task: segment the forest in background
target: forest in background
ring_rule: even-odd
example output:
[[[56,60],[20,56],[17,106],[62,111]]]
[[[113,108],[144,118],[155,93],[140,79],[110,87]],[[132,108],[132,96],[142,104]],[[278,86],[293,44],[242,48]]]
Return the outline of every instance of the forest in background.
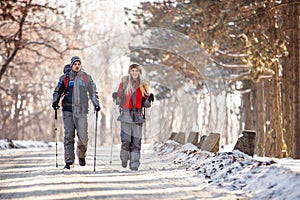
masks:
[[[111,92],[115,90],[120,77],[125,73],[130,62],[138,62],[144,66],[146,76],[151,82],[156,98],[155,106],[147,112],[147,116],[152,117],[152,124],[146,123],[145,139],[166,140],[172,131],[198,131],[203,134],[207,134],[211,131],[221,131],[223,145],[234,142],[242,130],[255,130],[257,134],[256,155],[267,156],[300,158],[299,103],[299,2],[295,0],[275,1],[252,0],[248,1],[240,0],[236,1],[186,0],[160,1],[143,2],[137,8],[122,4],[122,1],[97,1],[91,4],[84,0],[62,1],[5,0],[0,2],[0,20],[1,24],[0,45],[0,91],[0,122],[1,138],[14,139],[54,140],[53,122],[51,103],[53,90],[65,64],[75,54],[83,58],[83,64],[96,82],[100,94],[102,109],[100,143],[111,143],[112,127],[116,127],[115,134],[118,135],[118,123],[113,120],[118,110],[112,105]],[[90,127],[93,127],[93,113],[91,113]],[[62,141],[62,123],[59,127]],[[136,40],[142,35],[142,43]],[[195,43],[200,47],[192,47]],[[150,136],[149,129],[153,132]],[[115,142],[120,138],[116,137]]]

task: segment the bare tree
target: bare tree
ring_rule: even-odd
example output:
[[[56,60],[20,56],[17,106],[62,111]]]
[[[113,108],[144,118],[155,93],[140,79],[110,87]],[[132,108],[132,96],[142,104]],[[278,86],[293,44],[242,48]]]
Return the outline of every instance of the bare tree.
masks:
[[[66,50],[71,49],[68,44],[67,32],[63,30],[64,16],[61,10],[62,6],[56,5],[57,2],[38,3],[38,1],[28,0],[22,0],[18,1],[10,0],[0,1],[0,19],[1,23],[0,30],[0,76],[1,88],[0,86],[1,108],[1,137],[13,139],[21,138],[32,139],[43,138],[48,130],[52,130],[52,127],[47,116],[47,108],[50,104],[49,88],[54,87],[55,82],[52,82],[53,74],[57,68],[52,66],[58,65],[54,61],[58,61]],[[32,130],[33,124],[37,125],[36,133],[32,134]],[[58,66],[60,74],[62,70],[62,66]]]

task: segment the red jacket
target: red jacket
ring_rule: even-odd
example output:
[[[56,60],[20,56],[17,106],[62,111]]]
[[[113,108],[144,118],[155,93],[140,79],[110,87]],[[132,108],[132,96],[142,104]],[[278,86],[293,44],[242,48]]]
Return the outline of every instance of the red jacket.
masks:
[[[118,90],[118,97],[123,100],[121,102],[121,107],[124,109],[130,109],[135,108],[139,109],[143,107],[142,102],[148,98],[148,96],[143,97],[142,94],[142,93],[139,87],[139,82],[137,82],[136,85],[136,103],[135,107],[133,107],[132,100],[132,92],[126,94],[126,85],[125,88],[123,86],[125,85],[122,83],[120,83]]]

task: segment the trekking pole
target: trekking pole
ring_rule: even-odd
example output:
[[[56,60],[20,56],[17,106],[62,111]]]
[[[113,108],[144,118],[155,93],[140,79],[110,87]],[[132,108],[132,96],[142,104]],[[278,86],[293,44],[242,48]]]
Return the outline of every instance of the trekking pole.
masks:
[[[151,149],[153,144],[152,131],[152,110],[151,112],[152,108],[152,102],[150,102],[150,111],[149,109],[150,115],[150,124],[149,122],[150,128],[150,139],[151,141],[150,144]]]
[[[96,152],[97,138],[97,127],[98,115],[98,111],[96,111],[96,116],[95,131],[95,141],[94,156],[94,171],[95,173],[96,163]]]
[[[114,100],[113,102],[113,106],[112,121],[112,141],[111,145],[110,160],[110,164],[112,164],[112,156],[113,148],[114,140],[115,126],[115,114],[116,106]]]
[[[58,142],[57,127],[57,111],[55,108],[55,114],[54,127],[56,142],[56,168],[58,168]]]

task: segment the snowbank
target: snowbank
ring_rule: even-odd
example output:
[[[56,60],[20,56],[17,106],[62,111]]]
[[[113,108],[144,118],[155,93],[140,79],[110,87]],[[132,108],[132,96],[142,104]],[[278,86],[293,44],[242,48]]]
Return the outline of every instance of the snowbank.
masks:
[[[229,190],[233,190],[245,194],[254,199],[300,199],[300,173],[282,165],[277,162],[278,159],[268,158],[260,158],[260,160],[255,159],[239,151],[227,152],[222,152],[215,154],[208,152],[199,150],[196,146],[189,144],[182,145],[170,140],[161,144],[157,144],[155,148],[159,155],[173,157],[174,165],[185,167],[187,170],[196,171],[200,180],[216,186],[224,187]]]
[[[1,140],[0,141],[0,150],[3,149],[20,148],[31,148],[40,147],[38,148],[47,147],[55,147],[55,143],[53,142],[40,141],[22,140],[13,140],[3,139]]]

